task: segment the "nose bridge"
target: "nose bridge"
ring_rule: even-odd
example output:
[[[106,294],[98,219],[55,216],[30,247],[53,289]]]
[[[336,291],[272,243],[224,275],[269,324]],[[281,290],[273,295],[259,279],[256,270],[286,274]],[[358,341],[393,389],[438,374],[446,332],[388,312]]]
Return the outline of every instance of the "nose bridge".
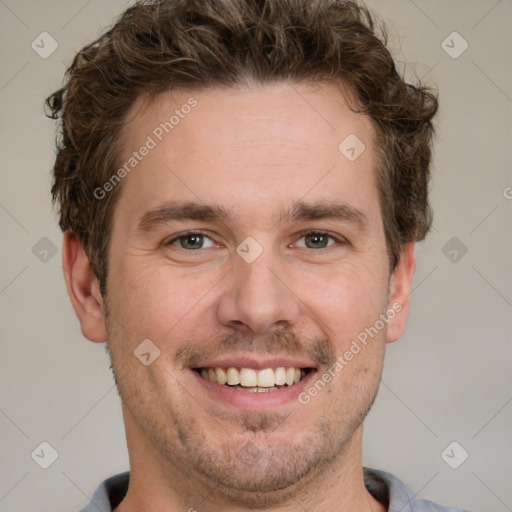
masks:
[[[292,324],[298,320],[298,308],[297,299],[285,283],[281,263],[278,256],[274,254],[271,248],[266,248],[253,260],[243,256],[255,248],[247,247],[242,242],[234,258],[231,283],[219,306],[219,321],[225,325],[230,324],[239,326],[243,325],[256,333],[264,333],[276,326],[280,326],[285,323]],[[246,253],[242,252],[245,247]]]
[[[280,294],[280,289],[282,284],[277,277],[277,272],[272,270],[272,266],[277,267],[275,260],[269,253],[260,256],[252,264],[245,261],[237,261],[235,265],[235,278],[237,282],[237,294],[250,301],[254,300],[259,301],[263,298],[267,298],[269,306],[273,299],[277,298]]]

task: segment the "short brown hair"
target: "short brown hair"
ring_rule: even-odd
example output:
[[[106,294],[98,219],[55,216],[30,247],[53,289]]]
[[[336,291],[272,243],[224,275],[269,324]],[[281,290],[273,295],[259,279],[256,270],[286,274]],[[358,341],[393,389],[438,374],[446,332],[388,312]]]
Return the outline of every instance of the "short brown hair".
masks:
[[[114,174],[119,165],[118,138],[129,109],[141,94],[152,96],[168,90],[240,85],[247,82],[266,83],[277,81],[338,82],[348,87],[355,97],[354,111],[366,114],[372,119],[377,135],[377,179],[390,265],[393,270],[399,260],[401,245],[410,241],[423,239],[430,228],[432,214],[427,200],[433,130],[432,119],[438,107],[436,94],[420,83],[409,85],[399,75],[388,49],[385,27],[377,25],[373,16],[365,6],[357,1],[341,0],[141,0],[125,11],[111,29],[77,54],[67,72],[65,86],[46,99],[52,119],[61,119],[57,155],[53,171],[52,199],[58,203],[61,229],[73,232],[83,244],[102,290],[106,289],[108,249],[113,211],[121,187],[117,187],[100,201],[93,192]]]

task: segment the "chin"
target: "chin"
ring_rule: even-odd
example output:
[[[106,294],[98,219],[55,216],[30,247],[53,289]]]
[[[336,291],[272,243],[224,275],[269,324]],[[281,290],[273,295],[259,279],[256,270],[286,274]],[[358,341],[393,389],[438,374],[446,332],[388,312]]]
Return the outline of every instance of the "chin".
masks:
[[[262,508],[276,506],[291,499],[303,488],[307,487],[316,476],[339,457],[345,445],[339,440],[333,443],[332,432],[327,431],[331,428],[326,424],[317,424],[308,436],[301,433],[295,436],[283,431],[271,433],[247,433],[216,446],[204,444],[189,450],[189,463],[200,477],[210,494],[220,501],[252,508]]]

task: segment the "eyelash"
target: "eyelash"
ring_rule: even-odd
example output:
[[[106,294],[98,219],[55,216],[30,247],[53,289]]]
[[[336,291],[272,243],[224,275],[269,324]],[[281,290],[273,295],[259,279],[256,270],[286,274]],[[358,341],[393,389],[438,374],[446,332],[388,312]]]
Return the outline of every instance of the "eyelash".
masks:
[[[348,243],[346,239],[340,236],[334,235],[327,231],[311,230],[306,230],[299,233],[299,240],[304,237],[310,235],[315,235],[326,236],[334,240],[337,244],[341,245],[345,245]],[[191,236],[196,235],[200,235],[204,237],[209,238],[212,242],[216,242],[212,238],[205,233],[200,231],[187,231],[189,232],[182,233],[175,237],[170,240],[164,242],[164,246],[170,246],[181,239]],[[327,250],[334,246],[334,244],[323,248],[313,249],[310,250],[318,252],[322,250]],[[194,252],[198,250],[186,249],[182,247],[176,247],[189,252]],[[311,249],[306,247],[301,247],[301,249]]]
[[[323,248],[316,249],[316,251],[324,250],[328,250],[336,245],[345,245],[348,243],[345,238],[338,235],[335,235],[327,231],[311,230],[306,230],[299,233],[299,239],[300,239],[308,235],[317,235],[326,236],[330,238],[337,243]]]

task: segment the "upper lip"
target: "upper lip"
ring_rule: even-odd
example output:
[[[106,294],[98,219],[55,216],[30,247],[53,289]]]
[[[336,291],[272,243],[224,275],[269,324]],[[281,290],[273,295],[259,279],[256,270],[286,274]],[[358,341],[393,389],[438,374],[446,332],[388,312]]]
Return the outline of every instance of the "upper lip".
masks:
[[[305,368],[316,368],[316,365],[309,362],[302,361],[288,357],[283,357],[261,358],[246,355],[234,357],[236,356],[218,358],[194,367],[197,368],[227,368],[231,367],[238,368],[250,368],[256,370],[260,370],[268,368],[286,367]]]

